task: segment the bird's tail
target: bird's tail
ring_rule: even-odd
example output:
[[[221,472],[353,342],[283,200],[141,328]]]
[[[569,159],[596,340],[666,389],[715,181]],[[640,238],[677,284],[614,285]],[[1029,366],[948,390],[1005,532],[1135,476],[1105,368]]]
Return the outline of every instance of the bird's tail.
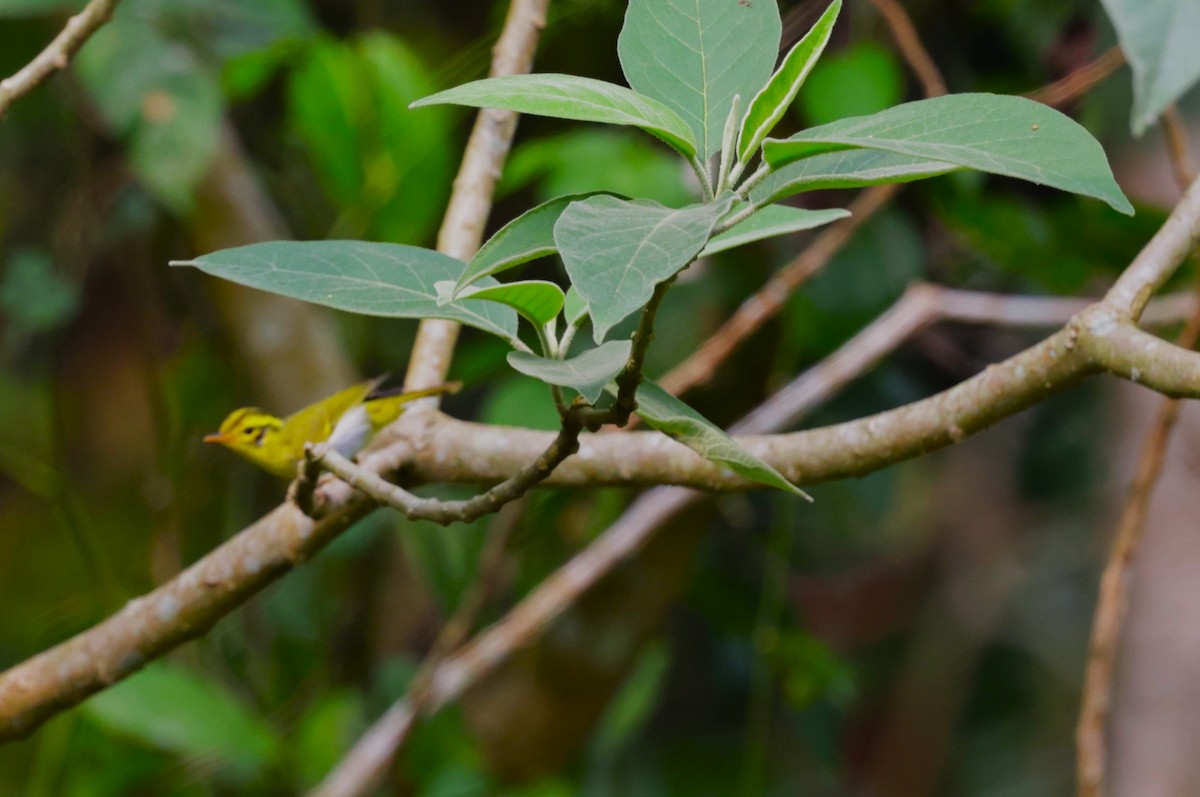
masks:
[[[378,429],[390,423],[402,414],[407,404],[414,400],[435,395],[456,393],[462,386],[461,382],[455,381],[429,388],[406,392],[401,389],[378,391],[371,392],[365,400],[365,406],[373,428]]]
[[[402,387],[380,389],[376,388],[369,393],[365,400],[370,401],[392,398],[403,399],[397,403],[403,404],[409,401],[434,395],[451,394],[457,393],[463,386],[462,381],[452,381],[437,386],[413,391],[405,392]]]

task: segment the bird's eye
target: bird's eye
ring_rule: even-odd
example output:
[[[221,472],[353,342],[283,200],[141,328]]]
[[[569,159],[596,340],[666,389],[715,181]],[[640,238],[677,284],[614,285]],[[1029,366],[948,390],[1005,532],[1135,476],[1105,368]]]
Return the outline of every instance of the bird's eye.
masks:
[[[248,435],[252,435],[255,431],[254,427],[247,427],[243,429],[243,434]]]

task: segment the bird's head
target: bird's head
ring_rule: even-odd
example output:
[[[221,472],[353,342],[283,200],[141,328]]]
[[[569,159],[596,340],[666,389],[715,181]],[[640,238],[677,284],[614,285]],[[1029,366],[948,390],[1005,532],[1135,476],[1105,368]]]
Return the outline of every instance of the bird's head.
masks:
[[[279,433],[283,425],[282,420],[252,406],[232,411],[222,423],[217,433],[206,435],[203,442],[221,444],[263,468],[286,477],[295,474],[296,457],[281,440]]]

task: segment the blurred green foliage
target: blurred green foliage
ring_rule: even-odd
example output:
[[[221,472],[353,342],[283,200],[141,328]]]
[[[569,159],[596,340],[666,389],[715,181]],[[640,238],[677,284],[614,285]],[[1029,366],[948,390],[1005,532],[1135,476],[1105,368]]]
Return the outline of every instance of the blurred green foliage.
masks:
[[[195,237],[225,221],[198,200],[233,133],[294,237],[431,243],[470,122],[466,114],[405,110],[412,99],[484,73],[504,3],[128,0],[67,73],[20,101],[0,124],[0,602],[0,667],[15,663],[87,627],[213,548],[280,500],[283,486],[198,442],[233,407],[253,402],[253,359],[235,349],[220,300],[200,278],[165,269],[166,261],[194,256]],[[1058,795],[1070,788],[1070,739],[1097,566],[1092,543],[1106,471],[1098,429],[1114,426],[1111,403],[1097,390],[1064,394],[971,444],[990,475],[975,502],[1010,482],[1019,521],[1006,545],[1018,571],[990,632],[964,631],[963,607],[949,598],[953,542],[974,520],[943,511],[958,474],[948,453],[813,490],[817,504],[790,512],[760,494],[720,498],[687,523],[696,536],[658,555],[688,573],[685,589],[630,564],[618,596],[600,595],[556,626],[564,650],[535,649],[507,683],[512,698],[490,702],[504,729],[485,731],[470,701],[419,727],[401,765],[405,795],[724,795],[746,790],[743,774],[761,766],[761,794],[834,794],[869,785],[888,795],[884,725],[926,740],[925,718],[948,702],[964,707],[928,748],[942,751],[936,793]],[[473,578],[484,541],[506,517],[442,530],[379,513],[181,651],[0,751],[0,793],[39,797],[285,795],[311,788],[411,680],[418,660]],[[694,396],[704,415],[725,424],[867,325],[915,279],[1014,293],[1097,293],[1160,223],[1166,211],[1145,193],[1132,220],[1093,202],[974,175],[956,175],[907,189]],[[911,3],[918,27],[954,90],[1029,91],[1107,47],[1114,36],[1093,0],[992,0],[976,4]],[[676,158],[646,138],[592,127],[523,119],[490,229],[555,194],[605,190],[681,205],[693,199]],[[1033,338],[941,327],[910,343],[804,423],[836,423],[930,395]],[[664,310],[649,369],[656,377],[684,358],[809,239],[799,234],[723,254],[686,271]],[[803,123],[816,124],[913,98],[914,85],[868,3],[850,3],[853,13],[798,100]],[[618,517],[633,493],[612,490],[539,492],[523,503],[498,593],[483,618],[490,621]],[[452,374],[469,382],[449,410],[485,422],[553,429],[556,415],[543,387],[506,369],[503,346],[466,332]],[[619,72],[611,49],[625,6],[614,0],[555,3],[537,69],[612,78]],[[0,67],[9,75],[55,33],[76,1],[0,0]],[[341,317],[342,350],[361,373],[403,372],[413,324]],[[1104,141],[1123,180],[1131,172],[1127,76],[1121,74],[1070,110]],[[502,775],[495,750],[548,716],[561,720],[559,748],[523,763],[524,778]],[[635,637],[618,671],[598,673],[599,642],[577,632],[609,610],[623,612],[607,625]],[[786,31],[802,31],[815,12],[811,3],[782,2]],[[977,663],[955,679],[930,664],[962,658]],[[531,263],[527,277],[557,279],[558,264]],[[844,191],[807,197],[814,206],[844,206]],[[608,697],[590,714],[570,701],[583,694]],[[662,612],[644,593],[673,589]]]

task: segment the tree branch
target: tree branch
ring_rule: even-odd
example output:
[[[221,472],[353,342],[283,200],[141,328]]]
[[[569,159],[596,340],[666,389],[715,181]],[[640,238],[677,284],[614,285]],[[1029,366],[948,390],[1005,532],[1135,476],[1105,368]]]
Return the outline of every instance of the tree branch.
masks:
[[[74,55],[98,29],[110,20],[119,0],[91,0],[80,12],[71,17],[64,28],[45,49],[24,67],[10,77],[0,81],[0,117],[18,99],[31,91],[55,72],[65,69]]]
[[[1114,46],[1093,61],[1073,71],[1059,80],[1033,92],[1027,93],[1026,97],[1053,107],[1059,107],[1085,94],[1127,62],[1119,46]]]
[[[1168,398],[1161,403],[1152,428],[1145,438],[1125,504],[1118,522],[1111,552],[1103,572],[1090,640],[1080,715],[1076,731],[1077,765],[1077,787],[1079,797],[1099,797],[1104,794],[1107,779],[1108,725],[1112,705],[1113,681],[1125,617],[1127,613],[1135,559],[1144,531],[1145,517],[1164,464],[1168,444],[1179,416],[1180,400]],[[1185,128],[1175,108],[1171,107],[1163,115],[1161,121],[1176,180],[1183,191],[1195,178]],[[1200,338],[1200,309],[1194,310],[1177,340],[1178,346],[1193,350]],[[1200,279],[1192,293],[1200,299]]]
[[[1194,180],[1163,226],[1126,269],[1105,296],[1104,304],[1136,321],[1151,296],[1174,272],[1180,263],[1200,242],[1200,230],[1195,221],[1200,215],[1200,180]]]

